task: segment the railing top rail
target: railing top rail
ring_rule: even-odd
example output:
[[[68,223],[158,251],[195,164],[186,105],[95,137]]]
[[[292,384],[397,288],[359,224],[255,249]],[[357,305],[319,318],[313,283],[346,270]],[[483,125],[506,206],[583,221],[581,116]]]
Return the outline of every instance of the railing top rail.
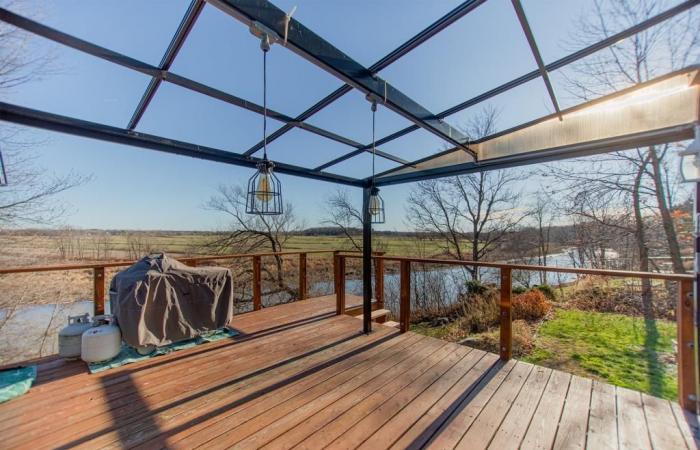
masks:
[[[59,271],[89,269],[119,267],[127,266],[135,263],[138,260],[117,260],[101,262],[51,265],[33,266],[24,266],[0,268],[0,275],[5,274],[54,271]],[[292,251],[252,253],[199,256],[190,257],[184,256],[176,258],[183,261],[191,261],[198,262],[257,257],[294,255],[303,253],[310,254],[333,253],[333,250],[296,250]]]
[[[637,278],[656,279],[672,281],[693,281],[696,276],[689,274],[662,273],[631,271],[577,268],[550,266],[544,266],[520,264],[512,264],[492,262],[427,258],[421,258],[394,256],[375,256],[374,259],[381,259],[387,261],[393,261],[397,262],[404,261],[429,264],[500,268],[509,268],[513,270],[539,271],[582,274],[628,278]],[[349,254],[344,256],[351,258],[359,258],[359,255]]]

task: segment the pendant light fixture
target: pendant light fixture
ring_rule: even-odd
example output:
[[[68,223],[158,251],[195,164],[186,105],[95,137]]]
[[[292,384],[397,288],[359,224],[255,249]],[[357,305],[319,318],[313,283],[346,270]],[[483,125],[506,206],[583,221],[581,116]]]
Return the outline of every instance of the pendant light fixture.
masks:
[[[379,194],[379,189],[374,185],[375,177],[375,160],[376,156],[375,139],[375,128],[377,104],[376,99],[370,98],[372,114],[372,181],[370,193],[369,204],[368,206],[372,224],[380,224],[385,223],[385,213],[383,200]]]
[[[266,126],[267,122],[267,92],[266,61],[267,53],[270,49],[270,39],[268,34],[264,33],[261,36],[261,42],[260,46],[263,53],[263,158],[257,165],[257,171],[248,181],[246,208],[246,214],[265,215],[281,215],[283,211],[281,184],[279,180],[273,172],[274,167],[274,163],[267,158],[267,130]]]
[[[3,158],[2,153],[0,150],[0,187],[3,187],[8,185],[7,180],[7,176]]]

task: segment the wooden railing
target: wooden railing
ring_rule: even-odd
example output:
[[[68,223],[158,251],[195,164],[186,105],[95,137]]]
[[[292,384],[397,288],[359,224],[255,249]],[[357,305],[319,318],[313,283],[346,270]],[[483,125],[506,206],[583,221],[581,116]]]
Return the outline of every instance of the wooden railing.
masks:
[[[677,304],[678,375],[679,403],[685,408],[694,412],[696,408],[697,389],[696,374],[697,369],[693,312],[693,283],[695,279],[694,275],[663,273],[652,273],[631,271],[591,269],[484,262],[389,256],[373,256],[376,273],[382,273],[381,286],[383,290],[383,280],[384,262],[398,262],[400,267],[399,321],[401,333],[410,329],[411,303],[411,263],[494,268],[499,270],[500,282],[499,322],[500,326],[500,359],[509,360],[512,356],[512,274],[514,270],[564,273],[626,278],[666,280],[679,283],[679,296]],[[336,253],[335,257],[336,275],[336,290],[339,304],[344,303],[345,267],[345,258],[361,258],[358,254]],[[383,294],[378,294],[376,299],[383,298]],[[377,280],[377,289],[381,285]]]
[[[308,295],[307,262],[307,254],[325,254],[337,253],[337,251],[327,250],[304,250],[302,251],[292,251],[218,255],[177,258],[183,263],[192,266],[197,266],[204,262],[212,262],[238,259],[251,258],[253,267],[252,274],[253,298],[253,309],[258,310],[262,308],[262,257],[299,255],[299,300],[306,299]],[[104,314],[106,285],[105,272],[106,268],[124,267],[134,264],[136,260],[120,260],[104,262],[66,264],[56,265],[28,266],[0,268],[0,275],[7,274],[54,271],[93,270],[93,289],[94,315]]]

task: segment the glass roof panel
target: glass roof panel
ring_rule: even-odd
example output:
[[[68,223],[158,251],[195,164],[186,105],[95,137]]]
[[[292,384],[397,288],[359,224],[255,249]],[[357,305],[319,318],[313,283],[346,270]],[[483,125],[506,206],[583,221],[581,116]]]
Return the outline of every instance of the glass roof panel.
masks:
[[[366,67],[370,66],[398,47],[448,12],[460,4],[463,0],[417,1],[399,2],[392,0],[376,0],[369,3],[363,3],[352,0],[314,1],[301,3],[297,0],[275,0],[274,4],[283,10],[288,12],[298,5],[293,17],[327,41]]]
[[[262,139],[262,116],[223,102],[216,100],[168,83],[163,83],[140,122],[136,130],[162,136],[239,153],[243,152]],[[268,120],[268,129],[270,133],[283,125],[279,121]]]
[[[25,48],[31,56],[47,63],[43,66],[29,65],[31,71],[27,81],[17,86],[2,90],[3,100],[23,106],[94,122],[125,128],[149,81],[150,77],[94,57],[48,41],[40,37],[17,31],[27,39]]]
[[[259,42],[242,23],[210,5],[206,5],[190,35],[181,50],[172,67],[173,72],[262,105],[263,99],[263,54],[259,47]],[[279,45],[273,45],[267,56],[268,72],[268,107],[293,117],[297,115],[344,83]]]
[[[535,69],[536,65],[510,2],[506,0],[490,0],[382,72],[382,77],[434,113],[438,113],[473,96]]]
[[[438,151],[441,151],[451,146],[442,139],[427,131],[419,129],[385,144],[378,148],[409,161],[413,161],[433,154]]]
[[[17,13],[31,18],[53,28],[126,55],[155,65],[159,63],[168,45],[188,7],[189,0],[160,1],[156,2],[108,0],[95,1],[89,0],[74,0],[68,3],[57,0],[32,0],[13,3],[7,7]]]
[[[648,18],[681,3],[684,0],[671,0],[667,1],[638,3],[638,7],[631,6],[625,10],[624,2],[597,2],[593,0],[521,0],[541,53],[546,64],[552,62],[584,47],[639,23]],[[601,5],[607,16],[606,23],[607,33],[598,33],[599,28],[597,3]],[[553,10],[557,16],[553,21]]]
[[[353,150],[353,148],[306,131],[294,128],[279,138],[268,144],[268,156],[272,160],[296,165],[309,168],[314,168],[328,161],[340,156]],[[263,152],[258,152],[255,156],[261,156]]]
[[[669,21],[657,25],[642,33],[616,43],[614,47],[604,49],[551,73],[550,77],[560,99],[561,108],[566,108],[607,95],[624,88],[629,87],[639,81],[645,81],[696,63],[700,60],[700,47],[695,42],[697,27],[699,23],[696,15],[691,16],[686,12]],[[638,72],[636,61],[642,61]]]
[[[372,155],[366,152],[326,169],[329,172],[357,178],[365,178],[371,176],[372,172]],[[376,174],[399,166],[399,164],[383,158],[377,157],[375,161],[375,168]]]
[[[529,82],[498,95],[446,118],[445,121],[462,130],[467,131],[471,122],[486,112],[492,109],[496,112],[495,132],[504,130],[552,113],[554,109],[542,79],[538,78]],[[471,136],[476,139],[480,136]]]
[[[354,89],[307,120],[309,123],[337,133],[346,137],[357,141],[363,144],[371,144],[371,113],[371,105],[360,91]],[[376,139],[411,125],[412,123],[398,114],[378,103],[376,118]]]

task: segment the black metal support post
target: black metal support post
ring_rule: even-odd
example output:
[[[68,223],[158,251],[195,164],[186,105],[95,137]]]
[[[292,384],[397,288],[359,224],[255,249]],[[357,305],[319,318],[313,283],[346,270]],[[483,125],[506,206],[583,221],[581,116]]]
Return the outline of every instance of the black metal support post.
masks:
[[[363,188],[363,271],[363,332],[367,334],[371,332],[371,321],[372,281],[371,271],[372,257],[372,240],[371,217],[369,209],[369,203],[371,191],[371,187],[367,186]]]

